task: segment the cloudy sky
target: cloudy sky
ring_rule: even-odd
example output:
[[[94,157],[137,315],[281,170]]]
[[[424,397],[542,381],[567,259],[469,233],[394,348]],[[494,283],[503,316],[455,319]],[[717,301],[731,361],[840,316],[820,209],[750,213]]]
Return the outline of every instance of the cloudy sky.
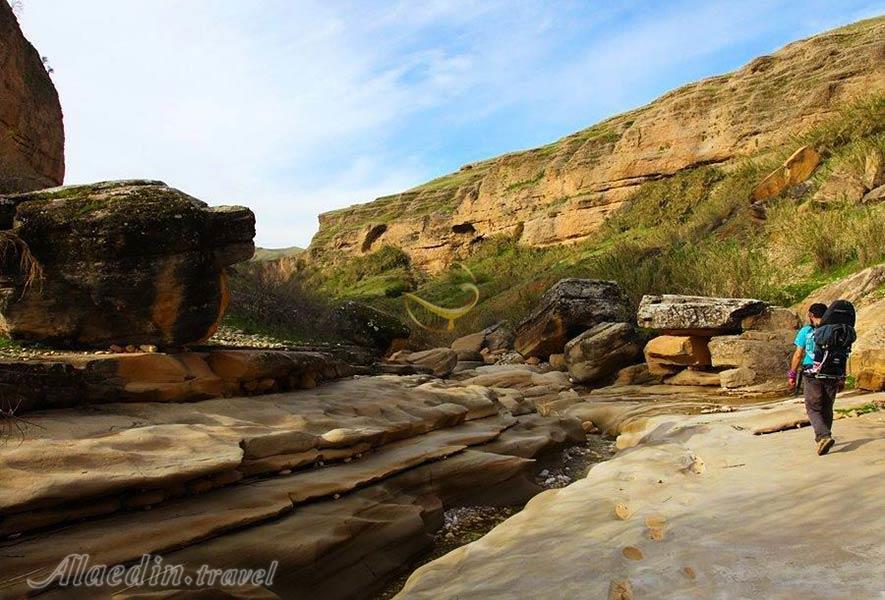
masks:
[[[256,211],[259,246],[306,246],[316,229],[318,213],[401,191],[475,160],[518,149],[544,144],[610,115],[643,104],[681,83],[734,69],[793,40],[858,19],[885,13],[885,1],[625,1],[621,2],[488,0],[483,2],[432,0],[317,0],[20,0],[19,18],[26,35],[50,62],[65,114],[67,183],[128,178],[158,178],[212,204],[244,204]]]

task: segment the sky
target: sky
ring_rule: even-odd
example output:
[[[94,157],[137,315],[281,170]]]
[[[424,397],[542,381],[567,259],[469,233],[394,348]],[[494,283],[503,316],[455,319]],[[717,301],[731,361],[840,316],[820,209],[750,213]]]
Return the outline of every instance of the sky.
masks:
[[[19,0],[18,16],[26,36],[49,61],[64,113],[66,137],[66,184],[133,178],[159,179],[211,204],[248,205],[257,215],[257,245],[265,247],[307,246],[317,227],[317,214],[405,190],[476,160],[547,143],[615,114],[644,104],[680,84],[732,70],[787,43],[842,24],[885,13],[885,0],[795,1],[578,1],[306,0]]]

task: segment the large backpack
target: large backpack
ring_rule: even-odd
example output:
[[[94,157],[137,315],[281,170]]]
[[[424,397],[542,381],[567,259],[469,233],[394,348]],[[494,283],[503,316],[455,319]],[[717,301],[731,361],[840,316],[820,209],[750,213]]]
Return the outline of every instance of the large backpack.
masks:
[[[836,300],[830,306],[825,313],[819,326],[815,329],[813,334],[815,343],[814,362],[811,370],[815,377],[822,379],[843,379],[846,375],[847,364],[852,345],[856,340],[856,332],[854,328],[856,318],[854,305],[846,300]]]

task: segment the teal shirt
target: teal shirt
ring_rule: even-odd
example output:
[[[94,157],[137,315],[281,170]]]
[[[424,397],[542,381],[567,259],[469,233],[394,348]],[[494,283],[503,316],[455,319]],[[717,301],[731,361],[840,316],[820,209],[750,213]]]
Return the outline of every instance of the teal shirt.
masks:
[[[795,345],[800,348],[804,348],[805,354],[802,364],[804,366],[811,366],[813,363],[813,358],[815,347],[813,333],[813,327],[810,325],[806,325],[798,331],[794,341]]]

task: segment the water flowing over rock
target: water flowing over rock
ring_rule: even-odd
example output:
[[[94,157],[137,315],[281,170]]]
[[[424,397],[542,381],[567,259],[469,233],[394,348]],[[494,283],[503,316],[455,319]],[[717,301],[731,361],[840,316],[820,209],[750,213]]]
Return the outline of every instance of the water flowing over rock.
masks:
[[[620,287],[615,282],[583,279],[562,279],[542,295],[536,308],[516,329],[515,349],[524,356],[546,357],[555,353],[561,353],[567,342],[590,327],[604,322],[615,323],[629,321],[629,304]]]
[[[0,7],[0,106],[0,193],[20,192],[61,185],[64,174],[64,134],[61,109],[57,92],[38,52],[23,36],[12,10],[7,2],[1,2]]]
[[[203,340],[214,333],[227,304],[226,267],[253,256],[254,214],[244,207],[212,207],[161,182],[136,180],[57,188],[1,197],[0,228],[21,242],[0,266],[0,329],[14,338],[77,346],[144,345],[177,346]],[[31,256],[35,263],[23,271],[20,258]]]

